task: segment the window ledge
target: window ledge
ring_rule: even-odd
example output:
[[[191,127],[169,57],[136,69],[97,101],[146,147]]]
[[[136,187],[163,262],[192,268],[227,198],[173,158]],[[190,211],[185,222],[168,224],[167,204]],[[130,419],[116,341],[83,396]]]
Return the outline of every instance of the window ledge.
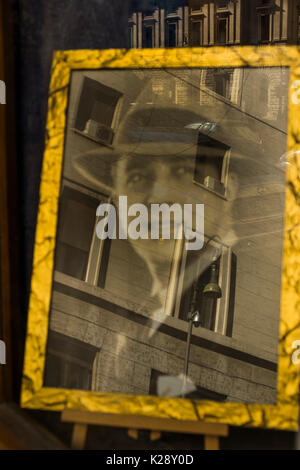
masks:
[[[113,146],[102,140],[95,137],[93,137],[86,133],[75,128],[71,128],[72,131],[84,137],[97,143],[107,147],[111,149],[113,149]]]
[[[96,286],[90,285],[83,281],[71,277],[62,273],[55,271],[54,276],[54,281],[83,292],[102,299],[115,305],[140,315],[147,319],[150,317],[150,313],[145,306],[140,305],[122,298],[118,297],[118,303],[116,303],[116,295]],[[261,349],[251,345],[243,343],[233,338],[200,327],[193,329],[193,336],[201,338],[217,345],[224,346],[249,355],[254,356],[259,359],[266,360],[275,363],[277,362],[277,355],[267,351],[262,351]],[[187,323],[183,320],[169,316],[164,318],[164,324],[172,328],[185,332],[187,331]],[[78,313],[78,317],[82,318]]]
[[[256,7],[256,10],[261,13],[262,12],[264,11],[269,12],[274,8],[274,5],[270,3],[270,4],[261,5]]]
[[[171,19],[169,20],[173,19],[177,20],[181,18],[181,15],[176,12],[177,13],[172,13],[166,14],[165,19],[167,20]]]
[[[217,196],[223,200],[227,201],[228,200],[226,196],[226,188],[224,185],[225,190],[225,194],[223,195],[220,193],[208,187],[202,183],[196,182],[198,181],[193,180],[193,183],[198,186],[207,191]]]

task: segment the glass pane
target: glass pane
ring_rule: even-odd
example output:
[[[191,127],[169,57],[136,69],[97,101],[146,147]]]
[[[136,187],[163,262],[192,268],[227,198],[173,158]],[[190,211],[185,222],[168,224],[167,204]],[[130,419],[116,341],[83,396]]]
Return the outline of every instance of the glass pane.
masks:
[[[97,129],[102,124],[109,127],[113,124],[112,123],[117,104],[122,94],[115,92],[117,91],[108,86],[101,85],[96,80],[92,80],[88,77],[84,77],[77,110],[75,123],[75,127],[80,130],[85,132],[93,137],[97,137]]]
[[[144,27],[143,38],[143,47],[148,48],[154,47],[153,46],[153,27],[151,26],[147,26],[149,27]]]
[[[215,320],[217,304],[217,298],[207,298],[203,293],[204,288],[208,285],[211,279],[211,265],[202,271],[198,277],[197,285],[193,284],[196,277],[197,259],[191,252],[188,252],[185,268],[185,275],[183,292],[179,313],[179,318],[188,322],[188,314],[191,310],[192,300],[195,289],[197,289],[195,309],[200,312],[200,326],[207,329],[214,331],[215,327]],[[219,273],[220,259],[216,263],[217,269]]]
[[[64,335],[53,331],[49,335],[47,345],[48,357],[45,372],[45,382],[46,386],[53,387],[59,386],[70,389],[90,390],[91,386],[93,365],[97,351],[98,352],[97,348],[76,339]]]
[[[193,22],[192,25],[192,44],[190,44],[194,46],[198,46],[202,45],[202,26],[202,21],[197,21],[199,22]]]
[[[195,169],[195,181],[205,185],[205,179],[209,177],[213,178],[221,183],[222,177],[222,172],[224,160],[226,152],[230,148],[223,144],[212,139],[207,136],[202,136],[199,138]]]
[[[269,41],[270,27],[270,16],[268,15],[261,15],[261,41]]]
[[[168,47],[175,47],[177,43],[177,24],[173,23],[168,23],[167,31],[168,37]]]
[[[227,19],[218,19],[217,24],[217,42],[221,44],[225,44],[227,40]]]
[[[62,198],[58,226],[58,241],[56,250],[55,265],[55,269],[59,271],[79,279],[85,279],[88,260],[95,222],[95,210],[98,204],[98,201],[81,194],[68,188],[65,188]]]
[[[288,87],[289,71],[281,67],[256,69],[248,68],[105,70],[74,71],[72,76],[62,185],[76,185],[77,191],[61,198],[56,265],[79,277],[71,279],[56,271],[51,307],[50,331],[60,331],[67,337],[97,348],[90,379],[85,377],[78,355],[70,361],[69,355],[63,347],[61,373],[55,376],[62,387],[66,377],[75,376],[71,386],[92,387],[97,391],[142,394],[152,393],[203,398],[209,396],[235,402],[275,403],[277,395],[277,362],[285,188],[285,176],[281,157],[286,153]],[[73,131],[74,108],[80,96],[82,77],[86,74],[100,86],[113,88],[122,97],[113,146],[95,142]],[[111,220],[105,211],[97,220],[107,232],[106,240],[101,239],[97,230],[93,233],[97,201],[110,201]],[[82,280],[88,254],[97,275],[88,282]],[[94,194],[95,205],[88,201],[87,194]]]

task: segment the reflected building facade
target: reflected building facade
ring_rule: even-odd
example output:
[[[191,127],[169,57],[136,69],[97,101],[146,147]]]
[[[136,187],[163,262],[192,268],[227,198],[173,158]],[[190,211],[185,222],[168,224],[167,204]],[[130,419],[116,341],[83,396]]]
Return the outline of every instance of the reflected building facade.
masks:
[[[280,44],[297,44],[300,40],[300,0],[189,0],[154,0],[143,3],[139,1],[133,2],[128,21],[128,48],[156,48],[230,46]],[[247,87],[247,93],[243,88],[243,69],[210,68],[203,71],[194,90],[193,102],[202,105],[210,104],[215,97],[238,106],[241,110],[254,111],[262,119],[276,124],[287,104],[284,90],[287,85],[279,69],[260,72],[258,77],[262,83],[260,96],[258,100],[253,101],[253,90],[254,84]],[[168,80],[164,84],[159,80],[154,84],[155,92],[164,94],[165,86],[174,104],[187,104],[188,100],[186,87],[183,80],[177,81],[170,90]]]
[[[128,48],[191,47],[225,45],[274,44],[298,44],[300,39],[300,2],[296,0],[194,0],[187,1],[180,0],[154,0],[143,3],[138,1],[133,2],[128,21]]]

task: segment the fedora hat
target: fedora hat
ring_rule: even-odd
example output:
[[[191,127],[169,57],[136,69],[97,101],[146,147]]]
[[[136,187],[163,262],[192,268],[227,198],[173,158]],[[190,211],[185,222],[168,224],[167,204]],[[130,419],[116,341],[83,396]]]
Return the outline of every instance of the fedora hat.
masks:
[[[214,121],[210,121],[205,118],[205,114],[199,106],[195,109],[171,105],[164,106],[142,105],[135,105],[123,118],[115,134],[112,145],[98,145],[97,149],[78,155],[74,162],[75,171],[85,180],[101,190],[105,189],[112,190],[112,169],[119,159],[130,156],[141,158],[145,156],[150,156],[191,158],[195,159],[198,145],[209,145],[211,154],[213,150],[211,137],[217,129],[217,125]]]
[[[206,148],[208,156],[212,157],[220,155],[220,142],[229,148],[234,148],[234,158],[243,159],[243,165],[261,164],[257,160],[258,153],[262,151],[261,139],[253,129],[240,119],[239,113],[232,111],[230,115],[227,108],[223,105],[182,107],[178,105],[143,105],[134,105],[122,119],[118,128],[115,133],[112,145],[98,144],[96,149],[78,155],[74,161],[74,169],[86,183],[91,183],[97,190],[109,192],[113,189],[112,175],[114,167],[120,159],[130,156],[141,158],[145,156],[158,157],[173,157],[196,158],[198,146]],[[223,118],[225,110],[226,119]]]

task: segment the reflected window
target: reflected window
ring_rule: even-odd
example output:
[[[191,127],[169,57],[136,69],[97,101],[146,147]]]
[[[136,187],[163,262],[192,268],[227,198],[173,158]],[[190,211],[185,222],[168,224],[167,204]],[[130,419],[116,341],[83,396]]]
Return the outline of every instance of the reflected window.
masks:
[[[183,244],[180,258],[178,255],[174,260],[171,276],[171,280],[169,292],[170,296],[175,295],[175,299],[173,305],[172,316],[177,319],[182,320],[180,328],[187,332],[188,315],[192,308],[200,313],[200,327],[231,337],[233,329],[235,302],[235,295],[237,264],[237,256],[232,252],[231,248],[221,244],[217,237],[205,236],[206,244],[201,252],[190,250],[186,250]],[[209,290],[211,289],[207,286],[212,283],[215,285],[216,292],[221,293],[221,297],[214,298],[204,293],[205,287]],[[197,335],[197,330],[195,327],[192,334]],[[180,251],[176,249],[176,254]],[[194,306],[191,304],[195,302]]]
[[[131,26],[129,26],[128,31],[128,48],[132,48],[134,47],[133,40],[133,27]]]
[[[218,94],[227,98],[229,98],[230,94],[230,90],[231,78],[230,74],[229,74],[225,72],[224,73],[220,73],[216,74],[215,79],[215,90]]]
[[[191,24],[191,46],[202,46],[203,44],[203,20],[198,20],[200,21],[192,21]]]
[[[122,94],[116,90],[102,84],[85,76],[79,102],[75,125],[75,130],[100,143],[105,143],[112,144],[114,133],[114,129],[116,113]]]
[[[224,183],[225,175],[224,176],[225,168],[225,158],[229,150],[229,147],[222,143],[206,135],[199,133],[198,144],[194,177],[194,182],[201,184],[223,195],[225,194],[225,187]]]
[[[227,18],[217,18],[216,27],[216,43],[221,44],[226,44],[227,40],[227,26],[228,22]]]
[[[263,42],[268,42],[270,39],[270,15],[268,14],[264,14],[260,15],[260,41]]]
[[[143,48],[150,48],[154,47],[154,29],[153,25],[144,25],[143,28]]]
[[[177,45],[177,22],[167,22],[166,38],[167,46],[168,47],[176,47]]]
[[[233,88],[233,72],[231,68],[230,70],[224,69],[209,69],[206,74],[205,83],[206,87],[210,89],[221,96],[229,100],[231,99],[231,95]]]
[[[91,390],[92,386],[92,373],[94,360],[98,349],[89,344],[59,333],[53,331],[49,331],[47,346],[47,357],[45,371],[45,386],[50,387],[57,387],[70,389]]]
[[[58,271],[81,280],[85,280],[88,265],[90,249],[95,225],[96,208],[100,205],[98,200],[67,187],[64,187],[61,199],[58,228],[58,233],[55,258],[55,269]]]
[[[65,184],[62,191],[57,234],[57,239],[55,257],[55,270],[67,275],[92,284],[97,283],[100,288],[104,286],[111,241],[110,239],[100,240],[95,236],[96,218],[96,210],[101,202],[107,202],[107,197],[100,195],[93,197],[80,190],[74,189]]]
[[[200,326],[213,331],[215,330],[215,326],[217,303],[217,299],[210,298],[203,295],[203,288],[210,282],[211,274],[211,265],[209,265],[200,275],[197,280],[197,289],[198,291],[195,309],[200,312]],[[184,283],[183,294],[180,306],[179,317],[181,319],[187,321],[187,316],[191,309],[191,304],[195,288],[194,281],[197,277],[196,272],[198,268],[197,258],[199,255],[192,251],[187,252],[186,269],[187,275],[185,276]],[[219,258],[216,263],[218,276],[219,278],[220,260]]]

